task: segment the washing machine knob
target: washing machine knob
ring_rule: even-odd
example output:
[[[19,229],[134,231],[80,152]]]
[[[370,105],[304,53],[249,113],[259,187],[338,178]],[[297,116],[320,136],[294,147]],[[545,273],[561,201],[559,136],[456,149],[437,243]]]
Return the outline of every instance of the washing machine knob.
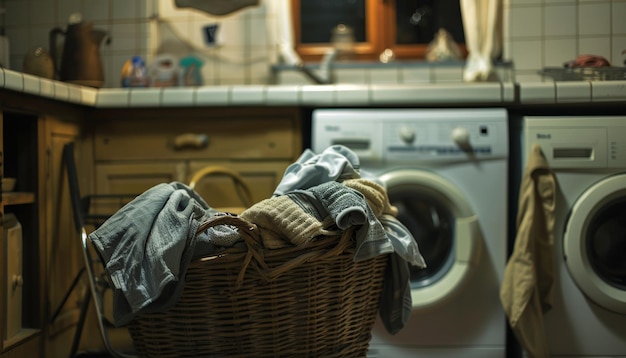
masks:
[[[407,144],[412,144],[415,140],[416,134],[414,129],[410,127],[406,126],[402,126],[399,131],[399,135],[401,140]]]
[[[452,139],[456,144],[462,148],[466,148],[470,147],[470,140],[469,133],[467,129],[462,127],[457,127],[452,130],[452,134],[451,135]]]

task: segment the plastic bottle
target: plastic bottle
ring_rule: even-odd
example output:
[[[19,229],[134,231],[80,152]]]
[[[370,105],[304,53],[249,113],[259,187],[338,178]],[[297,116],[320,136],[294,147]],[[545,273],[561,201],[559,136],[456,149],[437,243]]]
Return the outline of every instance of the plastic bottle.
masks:
[[[203,79],[201,69],[203,62],[202,60],[194,56],[189,56],[181,59],[179,65],[181,69],[181,75],[179,81],[180,86],[199,86],[203,85]]]
[[[131,87],[149,87],[149,80],[146,67],[143,59],[139,56],[135,56],[130,59],[126,61],[123,67],[121,75],[121,86],[126,88]]]
[[[157,56],[154,61],[150,66],[149,71],[151,83],[151,87],[169,87],[178,86],[180,73],[179,62],[178,58],[170,54],[163,54]]]

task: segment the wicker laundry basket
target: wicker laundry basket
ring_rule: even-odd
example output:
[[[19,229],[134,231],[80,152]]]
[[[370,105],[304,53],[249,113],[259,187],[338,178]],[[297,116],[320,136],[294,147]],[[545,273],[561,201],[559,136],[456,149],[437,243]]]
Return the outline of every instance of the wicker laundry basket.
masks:
[[[138,355],[153,357],[257,357],[270,356],[364,357],[368,349],[372,328],[378,311],[384,273],[388,257],[384,254],[366,261],[353,262],[355,242],[352,230],[345,231],[341,236],[321,239],[307,246],[272,250],[261,248],[258,227],[237,216],[217,216],[202,225],[200,231],[215,225],[236,225],[246,241],[245,249],[230,249],[218,256],[193,260],[188,269],[183,294],[176,306],[165,312],[142,314],[132,321],[129,327]]]

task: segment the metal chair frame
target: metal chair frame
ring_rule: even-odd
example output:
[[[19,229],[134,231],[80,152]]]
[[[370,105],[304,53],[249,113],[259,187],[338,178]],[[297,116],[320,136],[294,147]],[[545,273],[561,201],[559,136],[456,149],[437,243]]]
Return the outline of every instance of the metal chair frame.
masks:
[[[103,297],[105,292],[112,288],[110,281],[105,271],[99,277],[96,271],[97,265],[104,267],[100,258],[93,254],[90,248],[91,245],[85,225],[99,226],[107,219],[109,215],[91,214],[89,210],[93,202],[99,199],[117,199],[121,202],[131,201],[136,195],[132,194],[112,195],[94,195],[81,197],[79,188],[77,172],[74,157],[74,143],[67,143],[63,149],[63,164],[66,170],[74,221],[75,230],[80,236],[81,245],[85,266],[78,273],[60,304],[49,321],[54,322],[84,273],[87,273],[90,289],[86,291],[82,301],[81,309],[70,353],[70,358],[76,355],[79,345],[88,309],[92,300],[95,307],[99,329],[106,351],[115,358],[132,358],[136,356],[117,351],[111,343],[108,330],[114,328],[114,324],[108,320],[104,313],[104,306]]]

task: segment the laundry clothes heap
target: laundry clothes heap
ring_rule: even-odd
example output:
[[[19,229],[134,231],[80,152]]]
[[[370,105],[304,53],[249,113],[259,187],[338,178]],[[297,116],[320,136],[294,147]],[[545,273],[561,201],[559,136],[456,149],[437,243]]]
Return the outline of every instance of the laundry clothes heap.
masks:
[[[243,212],[240,216],[258,225],[265,249],[277,249],[298,245],[354,227],[356,234],[356,251],[354,260],[363,260],[384,254],[392,254],[386,274],[382,296],[381,317],[388,331],[395,334],[405,325],[411,310],[408,264],[422,268],[426,265],[410,232],[396,219],[397,209],[390,204],[385,190],[380,184],[360,177],[358,157],[347,147],[333,145],[318,155],[307,149],[296,162],[289,166],[271,198],[260,201]],[[174,182],[167,184],[160,184],[146,191],[117,212],[89,236],[104,262],[115,288],[114,299],[114,318],[116,326],[126,324],[137,314],[165,310],[175,304],[182,292],[187,267],[193,258],[214,255],[225,249],[245,244],[235,228],[225,226],[215,227],[196,234],[201,223],[219,212],[211,207],[194,191],[184,184]]]

